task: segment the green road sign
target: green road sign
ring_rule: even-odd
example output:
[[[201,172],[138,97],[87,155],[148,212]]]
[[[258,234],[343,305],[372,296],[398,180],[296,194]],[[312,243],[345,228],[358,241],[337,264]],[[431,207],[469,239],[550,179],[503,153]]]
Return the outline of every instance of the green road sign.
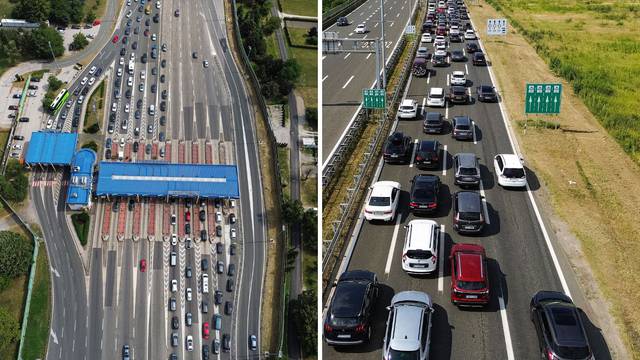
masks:
[[[525,112],[527,114],[556,114],[560,113],[562,88],[562,84],[556,83],[548,83],[536,84],[526,83]]]
[[[363,107],[369,109],[384,109],[386,105],[386,95],[384,89],[363,89]]]

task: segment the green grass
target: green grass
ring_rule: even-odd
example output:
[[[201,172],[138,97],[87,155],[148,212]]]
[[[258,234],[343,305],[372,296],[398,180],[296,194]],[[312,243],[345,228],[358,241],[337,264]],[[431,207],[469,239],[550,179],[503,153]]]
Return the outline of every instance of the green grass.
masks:
[[[25,336],[25,342],[23,348],[23,357],[25,360],[44,359],[46,352],[49,333],[51,314],[51,281],[49,271],[49,264],[45,245],[40,243],[37,261],[37,267],[32,292],[30,313]]]
[[[0,158],[1,160],[4,155],[5,147],[6,147],[9,136],[9,130],[0,130]]]
[[[275,58],[280,58],[280,54],[278,48],[277,40],[275,34],[271,34],[273,35],[268,36],[265,40],[267,48],[267,54],[270,55]]]
[[[499,0],[487,0],[490,4],[502,11],[510,18],[510,23],[520,31],[532,44],[540,56],[546,61],[553,72],[569,81],[574,91],[622,147],[636,162],[640,164],[640,99],[637,95],[637,90],[640,86],[640,34],[637,30],[640,26],[640,5],[627,2],[606,2],[602,0],[592,0],[588,2],[580,2],[565,0],[550,2],[542,0],[513,1]]]
[[[87,106],[87,110],[85,116],[84,131],[87,132],[87,129],[97,123],[99,127],[102,124],[102,120],[104,103],[104,97],[105,81],[103,80],[92,94],[88,101]],[[97,105],[96,106],[96,112],[92,111],[93,104]]]
[[[303,252],[303,269],[304,289],[313,289],[317,292],[317,272],[318,268],[317,257],[317,252],[312,252],[305,249]]]
[[[309,31],[305,28],[301,28],[293,27],[289,26],[288,28],[287,26],[287,32],[289,33],[289,37],[292,46],[317,46],[312,44],[310,45],[305,43],[306,39],[306,35]]]
[[[317,0],[280,0],[280,4],[283,12],[290,14],[300,15],[307,16],[317,16]]]
[[[96,15],[96,19],[101,19],[103,16],[106,9],[107,0],[86,0],[84,4],[84,14],[86,15],[89,11],[90,9],[94,9],[93,10]]]
[[[306,180],[301,180],[301,199],[304,206],[318,207],[317,186],[317,177],[310,177]]]
[[[277,147],[278,155],[278,162],[280,170],[280,177],[283,188],[284,187],[288,186],[290,179],[290,172],[289,165],[290,161],[289,152],[289,147]],[[287,189],[282,192],[287,195],[290,193]]]
[[[84,213],[73,214],[72,219],[73,225],[77,235],[82,245],[85,246],[87,242],[88,233],[90,224],[90,219],[88,214]]]
[[[317,79],[318,69],[317,50],[303,48],[289,47],[289,53],[291,57],[296,59],[300,65],[301,71],[300,75],[296,83],[296,88],[303,98],[306,107],[317,107],[318,100],[318,93]]]
[[[0,0],[0,18],[11,18],[11,14],[15,4],[8,0]]]

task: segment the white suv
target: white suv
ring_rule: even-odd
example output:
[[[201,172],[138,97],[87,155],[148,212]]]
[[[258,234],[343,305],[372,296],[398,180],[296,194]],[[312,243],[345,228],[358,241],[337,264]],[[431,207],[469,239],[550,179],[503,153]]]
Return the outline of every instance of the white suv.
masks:
[[[504,187],[525,187],[527,183],[526,174],[521,160],[516,154],[499,154],[494,157],[494,168],[498,180],[498,184]]]
[[[369,221],[375,220],[392,221],[395,217],[399,202],[401,185],[397,182],[391,181],[380,181],[375,183],[370,187],[371,191],[366,203],[364,210],[364,216]]]
[[[397,294],[392,298],[389,310],[383,346],[383,358],[388,359],[405,358],[409,359],[424,360],[428,359],[432,324],[432,319],[434,311],[431,298],[428,294],[417,291],[404,291]]]
[[[412,99],[404,99],[398,109],[397,116],[399,118],[405,118],[414,119],[417,115],[417,101]]]
[[[435,221],[426,219],[422,220],[412,220],[406,227],[406,232],[402,256],[402,269],[408,273],[413,274],[419,274],[432,273],[437,269],[438,253],[438,248],[441,235],[439,226]]]
[[[434,107],[445,107],[446,105],[446,100],[444,90],[443,88],[433,87],[432,87],[427,98],[427,106]]]
[[[467,82],[466,76],[464,71],[453,71],[450,78],[451,85],[456,85],[465,86]]]

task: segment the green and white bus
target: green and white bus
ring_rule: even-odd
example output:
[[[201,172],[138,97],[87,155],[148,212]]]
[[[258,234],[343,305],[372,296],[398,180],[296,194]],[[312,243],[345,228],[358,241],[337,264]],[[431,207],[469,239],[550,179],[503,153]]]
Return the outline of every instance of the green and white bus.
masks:
[[[60,92],[53,101],[50,106],[50,111],[54,114],[58,112],[65,103],[67,100],[69,96],[67,89],[62,89]]]

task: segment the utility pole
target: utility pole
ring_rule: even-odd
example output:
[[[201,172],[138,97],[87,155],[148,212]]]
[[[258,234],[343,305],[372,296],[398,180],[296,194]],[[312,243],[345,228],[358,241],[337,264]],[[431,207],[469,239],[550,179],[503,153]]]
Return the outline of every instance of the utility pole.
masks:
[[[52,46],[50,41],[48,41],[48,44],[51,52],[52,58],[53,56],[54,65],[57,69],[58,66],[57,65],[55,56],[53,51]]]
[[[381,31],[382,47],[381,45],[382,63],[382,89],[386,89],[386,81],[387,83],[386,76],[385,48],[386,44],[385,42],[384,23],[384,0],[380,0],[380,15]],[[378,72],[377,76],[381,75]],[[379,80],[379,78],[376,79]]]

